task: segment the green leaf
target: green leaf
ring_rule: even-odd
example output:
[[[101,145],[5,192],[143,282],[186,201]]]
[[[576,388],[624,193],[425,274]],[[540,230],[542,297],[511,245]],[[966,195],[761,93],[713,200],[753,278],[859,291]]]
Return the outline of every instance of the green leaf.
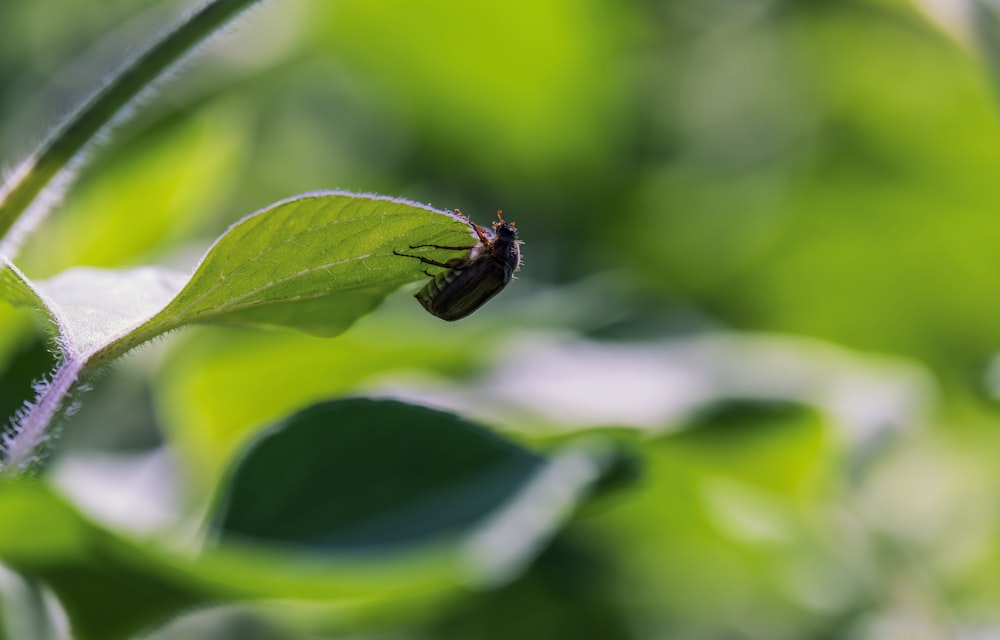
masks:
[[[549,458],[539,456],[453,414],[393,401],[347,399],[316,405],[284,420],[256,440],[236,465],[222,495],[212,528],[222,541],[248,541],[331,554],[384,553],[446,541],[458,544],[460,569],[474,582],[495,582],[513,575],[530,560],[590,491],[615,458],[603,444],[570,446]]]
[[[820,584],[863,600],[865,574],[858,570],[859,537],[842,546],[829,542],[839,537],[865,535],[830,513],[830,504],[840,504],[843,488],[838,473],[838,442],[827,421],[804,405],[743,402],[721,404],[694,417],[688,429],[647,441],[643,449],[643,481],[616,509],[608,509],[580,524],[593,539],[612,539],[623,585],[643,584],[644,593],[628,602],[650,611],[681,612],[678,616],[707,616],[718,625],[718,608],[705,606],[705,602],[723,602],[735,609],[726,615],[736,621],[752,618],[755,611],[780,611],[791,602],[807,602],[800,583],[786,580],[790,572],[801,571],[810,584]]]
[[[293,331],[233,331],[215,327],[189,332],[175,342],[156,372],[153,387],[158,419],[177,453],[185,460],[188,487],[210,492],[234,455],[262,425],[272,424],[319,399],[344,397],[405,371],[421,371],[425,375],[458,376],[485,367],[497,349],[483,347],[492,336],[493,323],[447,324],[425,313],[404,293],[391,301],[402,308],[398,314],[386,308],[336,340],[325,340]]]
[[[41,581],[56,595],[68,617],[73,637],[82,640],[116,640],[128,638],[185,612],[224,602],[298,599],[329,606],[334,614],[348,621],[353,614],[381,603],[430,595],[445,588],[454,589],[455,581],[439,556],[362,560],[347,558],[319,558],[244,552],[238,549],[212,549],[196,557],[180,556],[148,541],[135,542],[105,530],[85,518],[43,483],[22,480],[0,484],[0,561],[31,579]]]
[[[459,594],[463,589],[493,585],[517,576],[564,524],[615,458],[611,449],[599,441],[577,442],[543,458],[452,415],[393,402],[349,400],[317,406],[289,419],[261,438],[236,468],[215,521],[216,544],[197,555],[172,553],[149,539],[140,543],[107,531],[87,520],[44,484],[29,479],[0,483],[0,562],[51,588],[65,609],[75,638],[111,640],[128,637],[189,610],[221,602],[260,601],[311,603],[348,626],[358,615]]]
[[[0,565],[0,640],[16,640],[20,638],[30,638],[34,640],[58,640],[66,636],[61,632],[52,607],[45,597],[43,586],[36,581],[28,579]]]
[[[47,301],[34,285],[24,275],[21,271],[4,257],[0,256],[0,297],[14,305],[34,309],[45,315],[47,320],[53,324],[57,324],[55,316]]]
[[[972,27],[992,80],[996,92],[1000,93],[1000,16],[992,4],[983,0],[970,0],[969,5],[971,14],[969,22]]]
[[[467,528],[516,493],[522,483],[541,468],[542,459],[454,415],[392,401],[351,399],[316,405],[293,416],[262,435],[236,465],[215,527],[223,534],[336,551],[411,544],[436,535],[452,534]]]
[[[233,225],[210,249],[184,288],[165,308],[109,350],[118,353],[178,326],[195,323],[228,324],[292,328],[328,338],[347,329],[356,319],[374,309],[384,297],[403,284],[426,277],[421,262],[393,254],[416,244],[472,245],[469,226],[458,217],[410,202],[386,197],[324,191],[282,201]],[[442,261],[454,256],[454,252],[439,257]]]
[[[392,253],[416,244],[472,245],[469,226],[457,217],[418,204],[385,197],[325,191],[285,200],[239,221],[214,243],[190,278],[168,269],[147,267],[128,270],[71,269],[48,280],[32,283],[10,264],[0,275],[0,295],[17,304],[33,306],[46,312],[59,328],[61,338],[74,354],[103,363],[148,340],[180,326],[197,323],[284,327],[328,337],[341,333],[358,318],[374,309],[384,297],[405,283],[427,277],[421,262]],[[455,256],[454,252],[437,251],[440,261]]]
[[[25,481],[0,485],[0,519],[5,523],[0,532],[0,559],[13,568],[47,583],[58,596],[71,622],[74,637],[84,640],[125,638],[148,626],[151,621],[204,601],[192,585],[185,585],[182,576],[170,575],[169,568],[159,564],[140,550],[93,526],[41,484]]]
[[[732,477],[778,494],[794,495],[807,489],[815,489],[810,484],[828,478],[831,470],[828,466],[836,450],[830,423],[820,410],[807,404],[786,400],[734,398],[708,405],[690,417],[685,429],[665,439],[668,446],[700,465],[712,469],[715,475]]]
[[[471,243],[467,228],[456,221],[426,215],[430,209],[390,198],[367,197],[341,193],[304,196],[280,203],[235,225],[212,248],[184,290],[153,322],[174,325],[202,322],[290,326],[321,335],[335,335],[358,316],[370,310],[382,297],[402,284],[419,278],[420,268],[392,253],[413,244]]]
[[[57,339],[64,356],[64,366],[52,376],[61,384],[43,386],[41,395],[27,407],[11,434],[5,436],[6,467],[22,468],[36,459],[35,448],[45,441],[51,422],[68,406],[65,400],[79,382],[87,380],[111,361],[135,347],[180,326],[197,323],[284,327],[328,337],[341,333],[357,319],[375,308],[385,296],[407,282],[426,278],[428,272],[420,260],[395,254],[414,245],[472,246],[472,232],[466,219],[410,202],[386,197],[323,191],[289,199],[242,219],[215,242],[190,278],[165,269],[143,268],[124,271],[73,269],[48,280],[32,284],[9,262],[0,274],[0,293],[14,303],[33,306],[45,312],[58,329]],[[439,262],[464,255],[464,250],[418,249]]]

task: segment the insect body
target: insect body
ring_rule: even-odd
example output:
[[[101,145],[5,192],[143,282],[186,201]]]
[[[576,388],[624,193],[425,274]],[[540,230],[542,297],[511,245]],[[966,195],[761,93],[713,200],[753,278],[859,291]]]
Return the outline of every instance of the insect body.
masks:
[[[469,250],[469,257],[453,259],[445,263],[418,256],[394,252],[398,255],[419,259],[422,263],[449,269],[434,276],[415,296],[424,308],[433,315],[448,321],[459,320],[471,314],[502,290],[510,281],[520,266],[520,242],[517,238],[516,224],[504,222],[498,210],[498,221],[493,223],[492,230],[477,225],[456,210],[473,228],[479,239],[479,244],[463,247],[446,247],[435,245],[417,245],[409,248],[431,247],[440,249]]]

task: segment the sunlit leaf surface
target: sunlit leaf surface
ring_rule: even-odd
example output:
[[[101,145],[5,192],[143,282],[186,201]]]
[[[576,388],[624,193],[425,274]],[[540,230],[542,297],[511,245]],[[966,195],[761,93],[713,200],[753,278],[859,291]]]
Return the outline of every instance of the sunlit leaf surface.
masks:
[[[151,268],[115,271],[77,268],[33,285],[18,270],[5,269],[0,292],[12,303],[37,307],[52,316],[64,341],[74,354],[85,358],[101,351],[105,355],[101,362],[176,327],[198,323],[285,327],[324,336],[336,336],[402,284],[427,277],[419,261],[393,254],[414,244],[468,245],[472,242],[467,225],[456,217],[420,205],[384,197],[328,192],[302,196],[282,202],[237,222],[212,246],[190,278],[170,270]]]

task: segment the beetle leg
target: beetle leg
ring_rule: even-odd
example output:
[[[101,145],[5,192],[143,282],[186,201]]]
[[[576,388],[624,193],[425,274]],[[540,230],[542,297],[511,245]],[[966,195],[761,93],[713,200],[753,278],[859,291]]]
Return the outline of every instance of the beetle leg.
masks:
[[[471,219],[456,208],[452,211],[473,228],[479,239],[482,244],[486,245],[491,244],[490,233],[487,229],[476,224]],[[474,247],[467,247],[470,249]]]
[[[484,245],[488,245],[492,244],[492,240],[489,236],[490,232],[486,229],[474,223],[470,222],[481,243]]]
[[[454,260],[451,264],[437,261],[421,256],[412,255],[403,253],[393,250],[393,253],[398,256],[407,257],[417,259],[424,264],[445,268],[455,268]],[[460,259],[459,262],[463,262]]]
[[[421,245],[409,245],[409,248],[413,249],[420,248],[433,248],[445,250],[469,250],[473,249],[477,245],[461,246],[447,246],[431,244],[423,244]]]

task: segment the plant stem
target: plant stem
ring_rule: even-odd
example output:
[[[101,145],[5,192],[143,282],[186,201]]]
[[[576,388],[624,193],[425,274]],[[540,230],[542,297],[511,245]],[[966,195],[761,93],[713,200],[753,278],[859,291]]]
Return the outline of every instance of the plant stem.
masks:
[[[0,186],[0,254],[12,259],[22,238],[45,214],[48,206],[68,183],[73,169],[82,159],[82,154],[104,128],[122,118],[128,111],[127,107],[169,69],[229,21],[258,0],[213,0],[204,5],[118,72],[48,138],[37,151],[20,165],[6,183]],[[32,215],[22,218],[29,209]]]
[[[82,359],[71,359],[67,357],[58,367],[47,382],[36,384],[37,397],[31,402],[27,402],[15,417],[12,432],[4,435],[0,442],[5,455],[0,464],[0,475],[23,473],[38,461],[39,453],[51,434],[51,427],[59,417],[69,411],[71,394],[79,381],[81,372],[86,361]]]
[[[125,117],[130,104],[177,63],[244,10],[260,0],[210,0],[134,59],[116,74],[60,126],[33,155],[26,159],[0,188],[0,256],[11,259],[22,237],[42,218],[60,190],[68,185],[74,168],[82,162],[84,153],[103,129]],[[47,382],[36,384],[36,399],[26,403],[13,419],[12,430],[0,436],[0,475],[24,473],[36,463],[55,422],[72,409],[72,397],[87,373],[88,358],[63,349],[63,360]]]

